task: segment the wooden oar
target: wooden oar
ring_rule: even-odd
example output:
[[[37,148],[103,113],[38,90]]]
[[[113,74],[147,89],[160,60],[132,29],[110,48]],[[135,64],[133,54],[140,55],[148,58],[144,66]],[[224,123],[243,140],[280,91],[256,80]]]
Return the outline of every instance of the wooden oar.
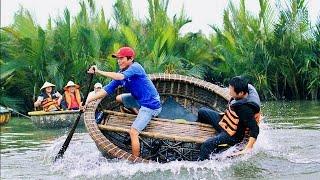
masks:
[[[13,112],[26,118],[31,119],[31,117],[23,114],[19,112],[18,111],[11,108],[7,107],[7,109]]]
[[[64,153],[68,147],[69,144],[71,140],[77,126],[81,116],[83,112],[83,110],[80,110],[80,111],[75,122],[66,139],[63,145],[56,156],[54,160],[54,162],[58,159],[63,157]],[[89,86],[86,92],[84,100],[82,102],[82,106],[84,106],[86,101],[91,88],[92,81],[93,77],[94,74],[89,74]]]

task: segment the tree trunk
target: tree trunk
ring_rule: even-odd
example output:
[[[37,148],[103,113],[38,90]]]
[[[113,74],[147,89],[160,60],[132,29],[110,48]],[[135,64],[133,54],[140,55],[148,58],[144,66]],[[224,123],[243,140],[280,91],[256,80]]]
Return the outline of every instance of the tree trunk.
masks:
[[[294,76],[293,80],[294,92],[294,97],[296,100],[299,96],[300,99],[298,88],[296,83],[296,79]]]

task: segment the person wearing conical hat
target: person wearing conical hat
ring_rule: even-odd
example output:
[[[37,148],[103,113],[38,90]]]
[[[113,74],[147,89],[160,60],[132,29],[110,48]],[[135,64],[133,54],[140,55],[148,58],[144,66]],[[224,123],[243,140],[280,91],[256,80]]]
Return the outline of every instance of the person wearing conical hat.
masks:
[[[64,88],[65,92],[64,92],[62,105],[63,109],[70,110],[78,110],[81,104],[81,99],[82,99],[81,95],[80,90],[79,91],[80,86],[76,84],[72,81],[69,81],[65,87]]]
[[[33,103],[35,107],[40,107],[45,111],[55,111],[60,109],[60,104],[62,99],[62,95],[59,92],[54,90],[55,85],[49,82],[45,82],[41,88],[40,89],[41,92],[37,99],[37,101]]]

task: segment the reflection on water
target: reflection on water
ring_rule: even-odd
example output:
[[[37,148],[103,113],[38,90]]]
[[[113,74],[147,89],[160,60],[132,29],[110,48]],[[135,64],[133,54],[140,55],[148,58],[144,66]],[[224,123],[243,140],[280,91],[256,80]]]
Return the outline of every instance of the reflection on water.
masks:
[[[296,102],[269,102],[263,103],[263,113],[268,117],[267,120],[268,123],[272,124],[273,127],[285,128],[289,128],[312,129],[320,129],[320,101],[298,101]]]
[[[1,154],[12,151],[15,149],[19,150],[23,149],[27,149],[37,147],[41,144],[48,142],[49,143],[53,141],[58,137],[64,135],[68,130],[67,128],[50,130],[51,129],[39,129],[33,126],[32,122],[27,119],[12,118],[7,125],[1,127],[1,145],[0,143]],[[78,128],[76,132],[85,132],[84,128]]]
[[[319,143],[320,131],[320,104],[316,102],[268,102],[263,104],[263,112],[267,116],[267,120],[261,125],[261,129],[258,140],[253,153],[245,156],[233,159],[228,159],[222,154],[217,156],[216,160],[205,161],[201,162],[172,162],[165,164],[152,163],[150,164],[133,164],[125,161],[107,160],[100,154],[92,140],[84,129],[80,129],[75,134],[62,160],[55,163],[52,160],[62,145],[66,137],[67,129],[53,130],[42,130],[34,128],[28,120],[24,119],[14,119],[1,129],[1,179],[20,179],[24,178],[41,179],[66,179],[70,178],[81,179],[94,179],[98,178],[107,179],[126,179],[130,178],[135,179],[242,179],[247,178],[280,179],[317,179],[320,174],[320,147]]]

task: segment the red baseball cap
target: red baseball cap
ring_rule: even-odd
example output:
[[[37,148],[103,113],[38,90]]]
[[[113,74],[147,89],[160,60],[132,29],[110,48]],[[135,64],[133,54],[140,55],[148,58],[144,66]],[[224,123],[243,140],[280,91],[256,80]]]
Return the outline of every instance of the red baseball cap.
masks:
[[[129,47],[123,47],[119,49],[116,53],[112,54],[112,57],[115,58],[127,57],[131,57],[133,58],[135,57],[135,53],[133,49]]]

